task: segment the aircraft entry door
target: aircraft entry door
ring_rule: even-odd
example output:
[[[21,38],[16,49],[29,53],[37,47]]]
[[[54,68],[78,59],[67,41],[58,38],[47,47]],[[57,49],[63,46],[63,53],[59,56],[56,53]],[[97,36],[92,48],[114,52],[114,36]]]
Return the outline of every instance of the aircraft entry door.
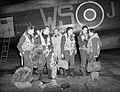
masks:
[[[4,18],[0,19],[0,38],[9,37],[15,37],[14,29],[13,22],[13,17],[6,17],[8,18]]]

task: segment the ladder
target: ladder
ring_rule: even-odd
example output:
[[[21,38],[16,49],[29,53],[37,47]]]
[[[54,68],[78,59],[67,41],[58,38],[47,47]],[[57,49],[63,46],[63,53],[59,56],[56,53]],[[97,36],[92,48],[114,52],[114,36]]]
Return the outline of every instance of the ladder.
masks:
[[[2,62],[7,62],[9,51],[10,41],[10,29],[8,29],[9,35],[8,37],[5,37],[4,35],[2,48],[1,56]]]

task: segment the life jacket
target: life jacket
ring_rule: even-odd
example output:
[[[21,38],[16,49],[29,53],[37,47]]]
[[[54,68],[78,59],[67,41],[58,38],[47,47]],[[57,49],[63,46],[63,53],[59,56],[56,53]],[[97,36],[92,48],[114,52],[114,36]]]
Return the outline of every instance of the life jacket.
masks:
[[[87,46],[90,53],[91,52],[92,52],[94,56],[94,57],[98,57],[100,53],[100,49],[101,43],[100,39],[97,33],[96,33],[91,37],[89,38]],[[98,46],[93,47],[93,44],[95,44],[95,42],[93,42],[93,39],[97,39],[97,45]],[[93,48],[95,48],[96,47],[96,51],[93,50]]]
[[[47,49],[50,44],[50,37],[48,35],[47,39],[47,43],[45,43],[45,39],[43,37],[41,33],[40,33],[41,45],[46,47]]]
[[[44,38],[43,37],[41,32],[40,34],[40,38],[42,47],[43,46],[45,46],[45,48],[44,52],[46,56],[48,56],[50,51],[52,50],[47,47],[51,44],[50,41],[50,36],[47,37],[47,43],[46,43]]]
[[[81,36],[81,40],[83,41],[87,40],[87,36],[86,38],[82,31],[81,30],[80,34]]]
[[[78,39],[79,49],[85,50],[83,49],[86,48],[87,48],[87,44],[88,40],[87,39],[89,38],[86,38],[82,31],[81,31],[79,35],[78,34]]]
[[[54,50],[61,49],[60,45],[61,47],[61,42],[62,34],[59,34],[56,38],[54,34],[52,37],[52,42]]]
[[[73,40],[71,42],[70,36],[69,38],[65,32],[64,36],[65,34],[65,39],[66,39],[64,47],[64,50],[74,50],[75,48],[75,40],[74,35],[72,35],[73,39],[72,37]]]
[[[25,41],[22,45],[23,52],[24,51],[29,51],[34,47],[33,40],[32,38],[32,42],[26,33],[24,33],[23,36],[25,37]]]

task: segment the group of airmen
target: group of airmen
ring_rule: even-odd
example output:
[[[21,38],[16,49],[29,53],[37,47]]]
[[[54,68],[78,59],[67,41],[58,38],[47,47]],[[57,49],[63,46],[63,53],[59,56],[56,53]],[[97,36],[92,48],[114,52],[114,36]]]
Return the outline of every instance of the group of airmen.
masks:
[[[54,29],[54,32],[52,36],[51,36],[50,32],[51,32],[49,27],[47,26],[40,30],[36,30],[35,32],[35,27],[32,25],[30,25],[25,32],[24,32],[19,41],[17,47],[20,52],[20,54],[23,59],[22,65],[25,67],[29,68],[32,72],[31,75],[32,75],[34,67],[38,68],[37,69],[38,75],[39,76],[38,80],[42,80],[43,76],[43,72],[45,65],[47,66],[48,78],[53,79],[55,79],[59,68],[63,68],[63,73],[66,78],[68,75],[74,77],[75,75],[75,55],[78,53],[76,45],[75,35],[73,32],[73,27],[67,27],[64,34],[60,33],[60,30],[57,28]],[[100,53],[100,48],[102,44],[99,37],[97,33],[96,33],[92,30],[90,30],[88,26],[84,25],[81,30],[77,37],[78,45],[79,43],[79,49],[81,61],[80,67],[79,67],[81,71],[83,76],[86,76],[87,72],[87,67],[89,62],[96,62],[96,57],[97,59]]]

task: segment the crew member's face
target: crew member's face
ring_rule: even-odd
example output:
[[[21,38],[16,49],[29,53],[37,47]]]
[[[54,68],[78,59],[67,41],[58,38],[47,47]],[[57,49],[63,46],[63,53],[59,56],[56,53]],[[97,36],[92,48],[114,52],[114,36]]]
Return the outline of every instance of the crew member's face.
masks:
[[[69,29],[71,30],[68,30],[68,35],[72,35],[73,33],[73,29]]]
[[[45,30],[44,28],[44,33],[45,35],[49,35],[50,32],[48,27],[47,26]]]
[[[28,34],[33,35],[34,33],[34,28],[32,29],[28,29]]]
[[[85,28],[81,31],[83,31],[83,34],[87,34],[87,30],[89,29]]]
[[[93,32],[89,32],[89,35],[90,37],[94,35],[94,33]]]
[[[58,35],[59,32],[58,29],[55,29],[54,33],[55,31],[55,35]]]
[[[40,33],[38,29],[36,32],[38,35]]]

